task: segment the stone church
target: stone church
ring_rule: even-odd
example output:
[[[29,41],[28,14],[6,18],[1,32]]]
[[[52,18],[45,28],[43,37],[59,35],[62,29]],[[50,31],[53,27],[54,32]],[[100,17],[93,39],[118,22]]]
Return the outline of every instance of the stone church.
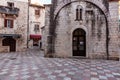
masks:
[[[119,45],[119,36],[118,17],[118,0],[73,0],[52,0],[52,4],[50,5],[46,5],[45,20],[45,26],[43,32],[44,37],[42,38],[43,44],[42,43],[44,51],[46,57],[69,57],[80,56],[93,59],[95,58],[104,59],[119,59],[120,54]]]

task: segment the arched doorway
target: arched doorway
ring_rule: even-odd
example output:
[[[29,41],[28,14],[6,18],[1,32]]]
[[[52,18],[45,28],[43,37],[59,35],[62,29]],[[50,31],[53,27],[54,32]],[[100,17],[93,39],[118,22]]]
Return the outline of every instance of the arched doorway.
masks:
[[[3,38],[2,45],[5,46],[9,46],[10,50],[8,51],[13,52],[17,51],[16,50],[16,40],[12,38],[5,38],[4,40]]]
[[[73,32],[73,56],[86,56],[86,32],[82,29],[79,28],[77,29]]]

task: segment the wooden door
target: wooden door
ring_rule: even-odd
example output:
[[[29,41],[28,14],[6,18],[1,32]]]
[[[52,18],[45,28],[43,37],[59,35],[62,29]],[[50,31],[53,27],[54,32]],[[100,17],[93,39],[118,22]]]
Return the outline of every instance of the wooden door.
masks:
[[[15,52],[16,50],[16,40],[12,38],[5,38],[2,43],[3,43],[3,46],[9,46],[9,51],[11,52]]]
[[[10,39],[10,52],[15,52],[16,50],[16,40],[12,39]]]
[[[76,29],[73,33],[73,56],[86,56],[86,34],[84,30],[82,29]]]

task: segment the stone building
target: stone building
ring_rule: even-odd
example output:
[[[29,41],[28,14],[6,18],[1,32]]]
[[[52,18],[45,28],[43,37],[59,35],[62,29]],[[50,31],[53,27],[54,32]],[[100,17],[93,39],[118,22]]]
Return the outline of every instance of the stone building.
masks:
[[[0,0],[0,52],[10,52],[19,51],[23,51],[25,50],[27,46],[26,47],[27,41],[27,33],[26,35],[27,30],[28,12],[28,0]]]
[[[118,22],[118,0],[73,0],[52,0],[52,4],[51,5],[47,5],[45,9],[46,10],[45,15],[45,26],[44,31],[43,46],[46,58],[47,57],[68,57],[81,56],[94,59],[94,58],[109,59],[118,59],[120,54],[119,47],[118,32],[119,34]]]
[[[41,35],[41,27],[45,26],[44,25],[45,8],[44,7],[42,4],[39,4],[36,2],[40,0],[32,0],[32,1],[36,3],[31,3],[31,0],[4,0],[0,0],[0,52],[11,52],[20,51],[24,51],[28,48],[32,48],[31,47],[36,45],[40,45]]]
[[[41,29],[44,25],[45,17],[45,9],[44,5],[40,4],[33,4],[31,3],[29,7],[29,38],[30,36],[29,43],[29,48],[32,48],[34,46],[40,46],[41,39],[42,37],[41,33]]]

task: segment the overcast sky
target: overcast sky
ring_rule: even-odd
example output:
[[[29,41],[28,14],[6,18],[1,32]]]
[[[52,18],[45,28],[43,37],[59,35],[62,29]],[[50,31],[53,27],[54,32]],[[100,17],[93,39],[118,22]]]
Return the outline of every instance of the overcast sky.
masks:
[[[40,0],[41,3],[46,4],[50,4],[51,2],[51,0]]]

